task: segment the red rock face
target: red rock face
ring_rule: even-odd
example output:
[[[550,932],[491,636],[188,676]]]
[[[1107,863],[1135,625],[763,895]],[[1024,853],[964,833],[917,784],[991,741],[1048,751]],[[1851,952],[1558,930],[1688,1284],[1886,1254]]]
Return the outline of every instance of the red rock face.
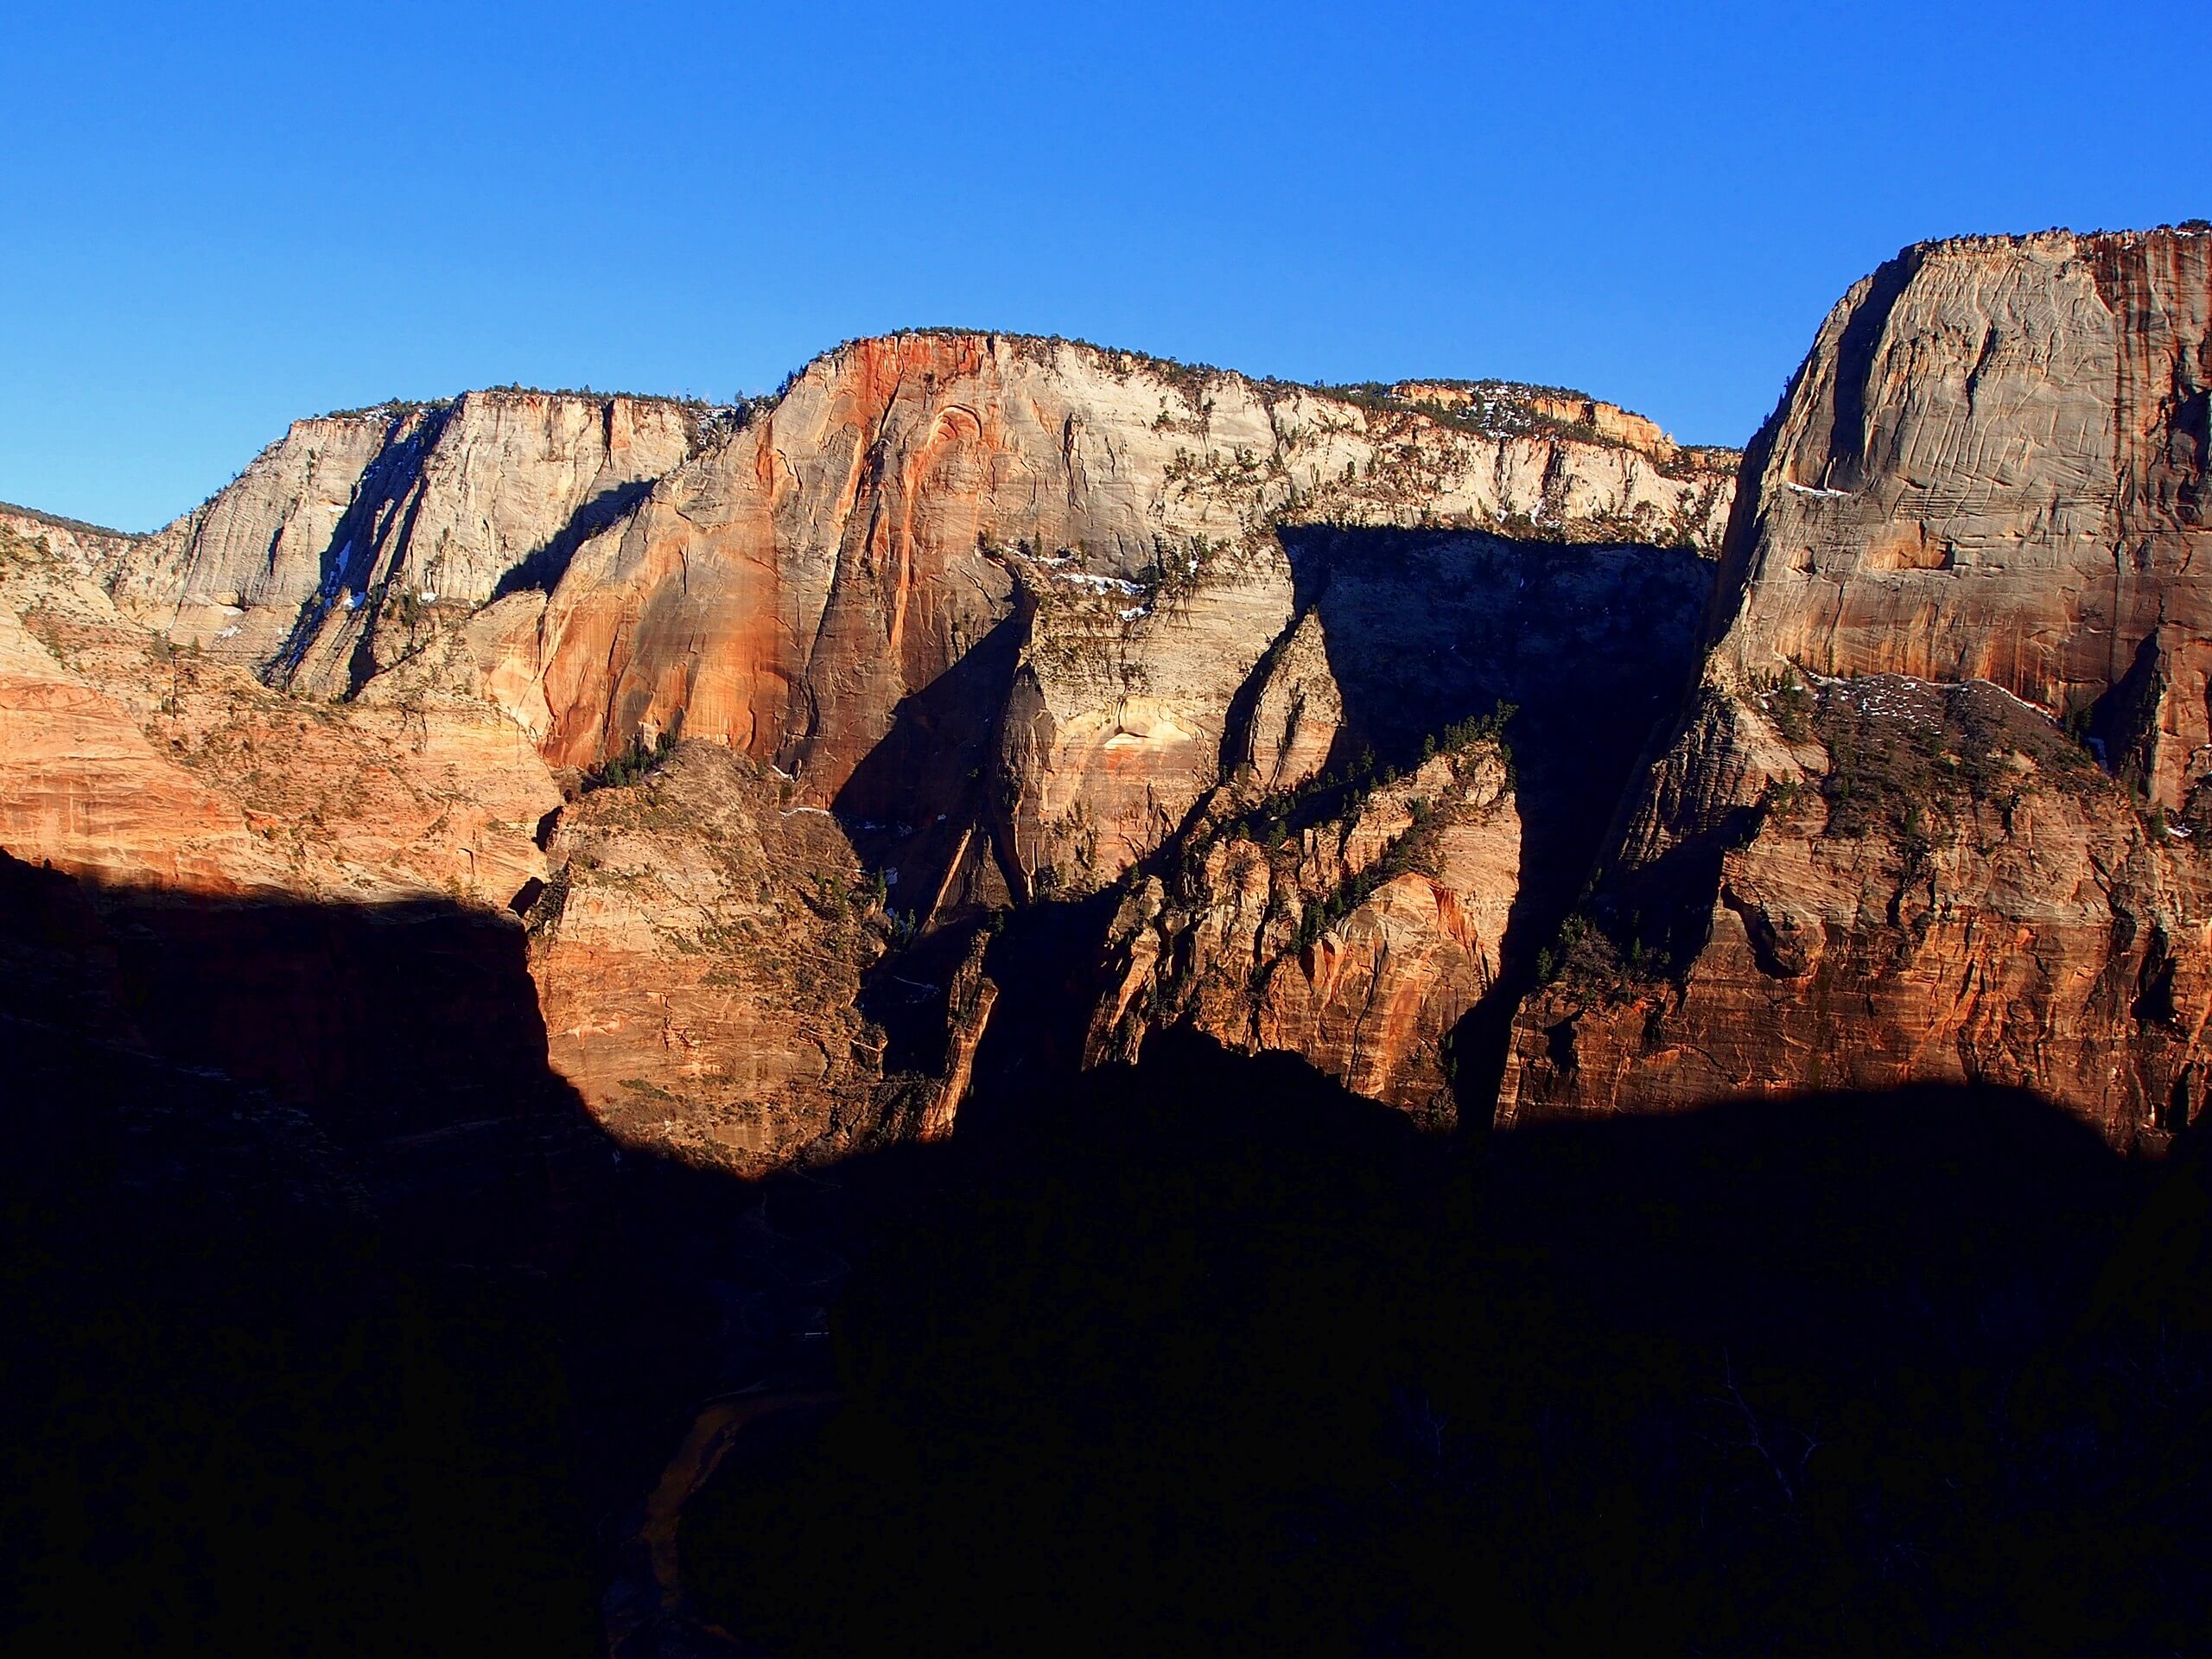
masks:
[[[943,1132],[996,992],[975,963],[957,988],[943,1061],[884,1074],[855,1011],[871,947],[856,933],[832,970],[785,984],[735,942],[693,937],[699,905],[730,924],[799,912],[842,858],[881,874],[879,928],[1096,891],[1168,842],[1224,771],[1249,766],[1256,788],[1294,790],[1346,747],[1414,739],[1504,695],[1453,652],[1453,617],[1512,613],[1521,643],[1580,638],[1582,599],[1607,588],[1605,538],[1634,531],[1695,547],[1717,534],[1728,479],[1713,463],[1538,422],[1335,397],[1050,341],[930,334],[854,343],[811,366],[771,409],[733,415],[643,400],[507,393],[300,423],[216,500],[164,533],[75,561],[121,602],[99,625],[119,639],[149,624],[187,645],[179,712],[152,738],[160,690],[144,690],[118,718],[205,785],[248,880],[313,892],[447,892],[537,917],[532,954],[556,1065],[619,1134],[693,1158],[755,1169],[886,1132]],[[1313,1053],[1378,1097],[1435,1108],[1445,1036],[1491,981],[1515,872],[1484,866],[1479,892],[1404,880],[1370,896],[1262,1011],[1262,1040]],[[632,792],[596,792],[561,817],[548,767],[576,773],[676,734],[724,747],[748,767],[647,834],[601,823]],[[1319,564],[1288,539],[1302,522],[1372,529],[1377,580],[1352,580],[1351,552],[1328,606],[1315,605]],[[1537,588],[1562,614],[1537,622],[1533,601],[1480,599],[1511,536],[1572,553]],[[721,868],[747,848],[774,893],[657,892],[670,870]],[[1478,531],[1408,561],[1388,539],[1407,524]],[[283,689],[216,706],[208,694],[245,664]],[[144,839],[163,857],[188,812],[169,801]],[[806,852],[787,830],[796,811],[835,843]],[[706,775],[691,749],[665,788]],[[764,790],[775,810],[730,813]]]
[[[970,335],[913,335],[854,344],[811,367],[765,420],[666,478],[630,522],[583,548],[544,607],[531,693],[512,702],[556,764],[588,765],[648,728],[715,739],[793,772],[806,799],[919,834],[920,845],[887,847],[885,856],[926,873],[933,889],[976,877],[971,830],[983,830],[1003,880],[1024,893],[1096,888],[1160,842],[1217,777],[1230,702],[1293,613],[1294,581],[1274,528],[1287,517],[1554,517],[1563,537],[1642,516],[1694,540],[1715,521],[1720,475],[1688,470],[1674,482],[1641,452],[1560,438],[1489,440],[1408,412],[1383,412],[1053,343]]]
[[[2208,909],[2199,836],[2205,824],[2207,599],[2197,562],[2212,551],[2202,514],[2212,238],[2164,233],[1961,241],[1912,250],[1846,297],[1747,461],[1703,683],[1673,743],[1642,782],[1605,881],[1551,963],[1558,976],[1519,1012],[1498,1115],[1508,1123],[1556,1114],[1674,1109],[1728,1095],[1937,1080],[2024,1085],[2067,1105],[2120,1146],[2158,1145],[2203,1109]]]

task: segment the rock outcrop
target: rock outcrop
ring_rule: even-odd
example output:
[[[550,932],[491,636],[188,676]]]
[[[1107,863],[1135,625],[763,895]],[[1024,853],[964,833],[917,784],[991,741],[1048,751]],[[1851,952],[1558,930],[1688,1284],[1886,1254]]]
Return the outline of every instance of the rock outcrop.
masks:
[[[56,515],[0,502],[0,530],[30,551],[59,556],[83,573],[105,577],[143,537]]]
[[[562,798],[543,764],[513,726],[480,702],[427,702],[340,709],[272,691],[245,673],[134,624],[73,562],[0,533],[0,820],[10,853],[103,881],[159,882],[196,892],[369,901],[435,893],[502,908],[548,871],[533,835]]]
[[[1153,1030],[1187,1026],[1242,1052],[1279,1050],[1300,1054],[1350,1089],[1443,1124],[1456,1120],[1448,1042],[1462,1017],[1498,981],[1500,948],[1519,881],[1522,826],[1512,799],[1508,761],[1487,729],[1455,753],[1436,753],[1406,775],[1326,790],[1247,799],[1227,789],[1211,800],[1167,869],[1145,878],[1122,904],[1109,937],[1114,982],[1093,1022],[1088,1059],[1135,1058]]]
[[[1623,838],[1593,902],[1554,954],[1560,976],[1518,1014],[1499,1118],[1678,1107],[1729,1095],[1940,1080],[2031,1087],[2082,1115],[2119,1146],[2158,1145],[2202,1110],[2209,908],[2196,834],[2205,823],[2207,591],[2191,568],[2212,546],[2204,522],[2205,388],[2212,380],[2212,236],[2163,232],[1960,240],[1910,250],[1846,296],[1746,460],[1703,677],[1676,736],[1632,798]]]
[[[1681,460],[1683,449],[1657,423],[1610,403],[1564,389],[1525,386],[1500,382],[1407,381],[1390,386],[1389,395],[1413,406],[1476,423],[1496,432],[1525,432],[1548,426],[1629,447],[1669,464]]]
[[[1478,1001],[1502,1014],[1526,977],[1536,944],[1561,919],[1589,869],[1640,751],[1657,734],[1691,677],[1697,628],[1709,593],[1711,563],[1680,549],[1522,542],[1475,532],[1320,529],[1285,533],[1302,609],[1239,695],[1227,750],[1231,778],[1142,870],[1146,879],[1121,907],[1090,1046],[1093,1057],[1134,1054],[1151,1031],[1189,1024],[1234,1046],[1300,1052],[1356,1090],[1448,1122],[1462,1090],[1480,1094],[1494,1082],[1496,1033],[1459,1030]],[[1456,782],[1433,774],[1479,734],[1496,759],[1510,745],[1514,779],[1509,793],[1486,771]],[[1452,810],[1414,834],[1407,803],[1417,798]],[[1400,855],[1424,860],[1424,872],[1384,870],[1384,847],[1403,834]],[[1363,886],[1383,872],[1397,877],[1371,899]],[[1297,973],[1272,966],[1294,941]]]
[[[1007,906],[1096,893],[1169,844],[1226,775],[1257,802],[1377,748],[1403,768],[1421,736],[1529,694],[1524,680],[1612,682],[1573,664],[1592,653],[1643,671],[1686,639],[1730,496],[1726,461],[1565,421],[1503,387],[1512,418],[1385,394],[1320,392],[1053,340],[923,333],[852,344],[810,365],[773,403],[718,410],[652,400],[498,391],[302,421],[209,504],[157,535],[70,550],[78,622],[130,664],[94,675],[143,787],[80,781],[75,796],[149,802],[148,855],[200,887],[360,897],[432,891],[528,914],[555,1063],[607,1125],[677,1154],[750,1169],[950,1125],[996,992],[977,957],[920,970],[942,1033],[893,1043],[859,1009],[886,943]],[[1390,910],[1389,995],[1421,1013],[1345,1072],[1377,1097],[1433,1104],[1447,1027],[1496,976],[1503,918],[1522,893],[1512,861],[1450,901],[1489,920],[1415,951]],[[1323,990],[1307,1030],[1278,1020],[1276,1039],[1332,1065],[1341,1015]],[[1632,750],[1681,664],[1635,688]],[[165,837],[200,815],[219,857]],[[820,895],[867,885],[870,902],[830,918]],[[79,840],[117,860],[133,837],[112,825]],[[645,760],[682,737],[682,748],[639,782]],[[51,790],[22,810],[66,817]]]
[[[563,813],[550,844],[557,872],[528,912],[531,957],[554,1068],[575,1085],[596,1118],[625,1144],[647,1146],[690,1160],[753,1174],[807,1156],[836,1156],[875,1140],[919,1134],[936,1093],[928,1077],[887,1075],[886,1033],[861,1014],[864,976],[883,957],[894,929],[837,822],[821,808],[791,804],[791,784],[713,743],[683,743],[636,782],[590,791]]]
[[[2113,767],[2176,810],[2212,763],[2205,696],[2212,600],[2191,568],[2212,532],[2207,471],[2212,381],[2212,233],[2161,232],[1965,239],[1912,248],[1853,289],[1824,324],[1783,406],[1753,447],[1723,592],[1738,608],[1720,647],[1738,671],[1775,673],[1790,662],[1822,674],[1894,672],[1946,680],[1986,678],[2063,720],[2075,717],[2107,747]]]
[[[1477,382],[1303,389],[1060,341],[940,331],[849,343],[743,407],[512,391],[301,423],[210,504],[155,537],[17,541],[0,700],[19,757],[0,822],[28,855],[221,891],[428,893],[524,914],[556,1065],[623,1136],[747,1171],[949,1126],[995,1005],[985,915],[1112,892],[1086,1051],[1126,1056],[1167,1026],[1305,1056],[1353,1089],[1441,1121],[1504,1070],[1498,1118],[1681,1106],[1731,1093],[1948,1080],[2042,1088],[2121,1144],[2157,1144],[2200,1110],[2207,907],[2195,847],[2212,829],[2212,631],[2190,569],[2204,543],[2212,238],[2164,232],[1965,240],[1910,250],[1845,297],[1741,467],[1584,395]],[[924,1034],[884,987],[902,982],[928,1004]]]

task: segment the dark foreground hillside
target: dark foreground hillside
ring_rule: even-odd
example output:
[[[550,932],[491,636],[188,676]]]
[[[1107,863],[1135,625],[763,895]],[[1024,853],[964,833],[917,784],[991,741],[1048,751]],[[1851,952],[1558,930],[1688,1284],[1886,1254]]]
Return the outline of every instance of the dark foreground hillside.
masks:
[[[1071,1078],[1043,1043],[993,1073],[952,1138],[749,1185],[617,1155],[543,1065],[543,1033],[514,939],[461,910],[251,906],[88,889],[0,862],[0,1065],[10,1156],[0,1166],[0,1623],[9,1652],[537,1653],[836,1653],[1650,1651],[2194,1652],[2207,1628],[2212,1292],[2202,1150],[2127,1166],[2077,1123],[2024,1097],[1923,1092],[1727,1106],[1693,1116],[1445,1140],[1325,1084],[1302,1064],[1156,1038],[1141,1066]],[[675,1603],[639,1576],[640,1509],[705,1402],[760,1386],[823,1402],[759,1421],[682,1514]],[[279,1086],[303,1055],[316,1064],[303,1093]]]
[[[706,1613],[774,1653],[1429,1653],[1502,1651],[2159,1653],[2202,1651],[2212,1612],[2212,1524],[2202,1501],[2212,1433],[2202,1164],[2126,1169],[2085,1129],[2026,1097],[1925,1091],[1724,1107],[1692,1116],[1532,1132],[1449,1149],[1287,1064],[1155,1046],[1152,1058],[978,1133],[935,1198],[858,1265],[834,1319],[843,1405],[760,1433],[689,1511],[683,1559]]]

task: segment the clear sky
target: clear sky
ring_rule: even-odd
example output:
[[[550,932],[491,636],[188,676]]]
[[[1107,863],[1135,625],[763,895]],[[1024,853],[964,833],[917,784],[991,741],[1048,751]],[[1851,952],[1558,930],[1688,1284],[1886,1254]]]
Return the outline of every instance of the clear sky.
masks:
[[[1059,334],[1307,381],[1494,375],[1573,385],[1644,411],[1688,441],[1741,442],[1767,411],[1824,311],[1851,282],[1910,241],[1956,232],[2132,226],[2212,214],[2212,126],[2203,96],[2211,4],[1323,4],[656,3],[114,4],[10,0],[0,30],[0,498],[136,530],[155,526],[216,490],[296,415],[508,381],[731,397],[760,390],[841,338],[938,322]]]

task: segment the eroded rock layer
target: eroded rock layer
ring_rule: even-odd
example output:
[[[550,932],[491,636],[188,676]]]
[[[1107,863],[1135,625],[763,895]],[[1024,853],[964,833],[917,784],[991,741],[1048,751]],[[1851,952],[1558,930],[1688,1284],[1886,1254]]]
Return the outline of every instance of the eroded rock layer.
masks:
[[[935,911],[1049,887],[1101,886],[1158,843],[1217,779],[1229,703],[1295,610],[1294,578],[1276,531],[1299,523],[1481,524],[1565,542],[1619,538],[1709,547],[1726,518],[1732,458],[1630,444],[1591,426],[1514,423],[1383,396],[1327,394],[1056,341],[927,333],[854,343],[811,365],[770,408],[716,411],[647,401],[486,392],[447,405],[304,421],[207,507],[130,552],[111,581],[126,610],[303,691],[384,699],[431,690],[489,697],[559,766],[585,767],[664,732],[713,740],[794,774],[806,802],[835,808]]]
[[[887,1065],[887,1033],[862,1014],[864,983],[897,931],[837,822],[821,808],[791,804],[791,784],[714,744],[688,741],[635,783],[591,791],[563,814],[550,847],[557,871],[528,911],[531,971],[538,984],[553,1067],[576,1087],[593,1115],[626,1144],[652,1147],[693,1161],[754,1173],[807,1156],[834,1157],[880,1140],[926,1135],[949,1128],[963,1083],[957,1052],[931,1077]],[[988,1006],[954,1010],[950,1040],[972,1049]]]
[[[1450,1121],[1462,1094],[1494,1084],[1495,1030],[1462,1031],[1478,1002],[1493,1020],[1509,1008],[1540,938],[1559,922],[1591,866],[1637,755],[1665,721],[1688,681],[1712,565],[1678,549],[1522,542],[1476,532],[1335,529],[1285,532],[1303,608],[1238,696],[1227,752],[1231,781],[1204,803],[1122,905],[1090,1045],[1093,1057],[1135,1054],[1151,1031],[1191,1025],[1234,1046],[1297,1052],[1360,1092]],[[1410,803],[1433,810],[1416,824]]]
[[[2061,719],[2077,715],[2153,799],[2177,809],[2212,761],[2205,693],[2212,611],[2193,562],[2212,545],[2205,472],[2212,365],[2212,235],[2164,232],[1965,239],[1912,248],[1853,288],[1827,321],[1782,406],[1752,448],[1723,593],[1739,606],[1721,648],[1741,672],[1773,674],[1790,662],[1824,674],[1896,672],[1939,679],[1986,678]]]

